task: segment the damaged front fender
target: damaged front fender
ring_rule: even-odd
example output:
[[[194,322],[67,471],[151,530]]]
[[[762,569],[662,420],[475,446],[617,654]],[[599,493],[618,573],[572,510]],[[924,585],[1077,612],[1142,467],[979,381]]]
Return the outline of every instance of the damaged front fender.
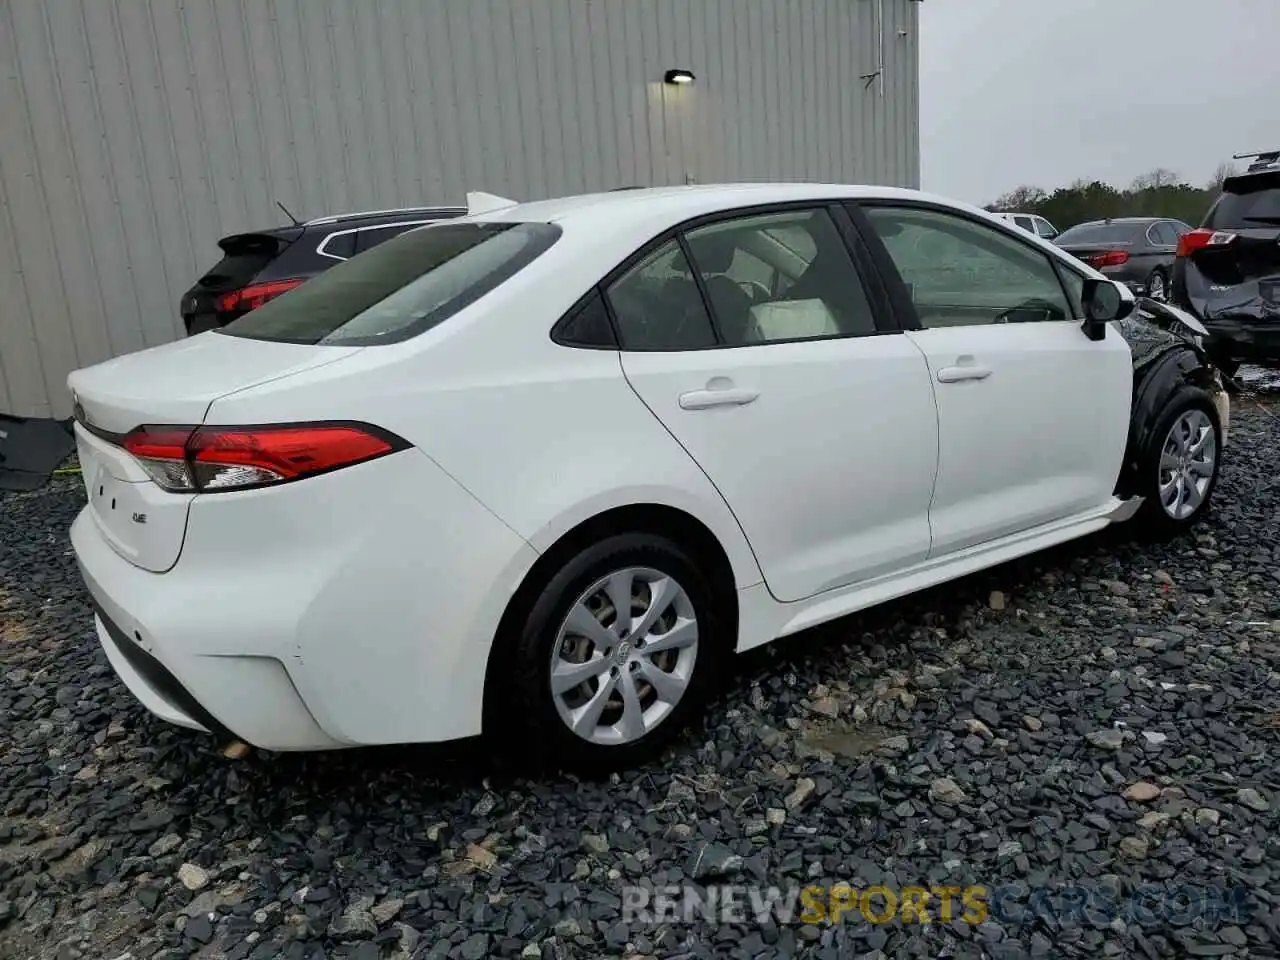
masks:
[[[1117,327],[1130,346],[1134,377],[1128,442],[1118,492],[1125,496],[1135,495],[1136,470],[1143,453],[1158,439],[1152,436],[1163,412],[1176,393],[1186,386],[1197,387],[1209,395],[1218,413],[1222,432],[1221,441],[1225,447],[1229,417],[1229,400],[1218,373],[1204,350],[1202,327],[1184,312],[1144,298],[1130,317],[1117,322]]]

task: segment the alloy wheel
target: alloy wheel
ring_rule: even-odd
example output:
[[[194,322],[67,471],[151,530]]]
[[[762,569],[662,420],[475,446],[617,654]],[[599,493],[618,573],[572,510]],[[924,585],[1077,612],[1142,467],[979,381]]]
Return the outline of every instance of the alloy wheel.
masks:
[[[1204,503],[1214,476],[1217,458],[1216,429],[1211,419],[1203,410],[1193,407],[1183,412],[1172,425],[1163,445],[1158,467],[1158,486],[1160,502],[1167,515],[1176,520],[1185,520],[1194,514]]]
[[[670,715],[689,687],[697,659],[699,635],[698,618],[687,592],[674,577],[649,567],[628,567],[599,578],[580,594],[568,611],[552,649],[549,681],[557,712],[567,727],[584,740],[597,745],[617,745],[640,740]]]
[[[1161,302],[1167,301],[1167,292],[1165,279],[1162,273],[1156,273],[1151,276],[1149,283],[1148,296],[1152,299]]]

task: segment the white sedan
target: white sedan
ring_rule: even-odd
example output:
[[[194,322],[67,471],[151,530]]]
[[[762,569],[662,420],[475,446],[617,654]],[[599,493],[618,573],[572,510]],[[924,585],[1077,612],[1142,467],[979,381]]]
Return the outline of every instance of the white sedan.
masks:
[[[70,531],[107,658],[144,706],[168,721],[267,749],[294,750],[445,740],[484,733],[565,766],[598,770],[632,763],[657,749],[698,713],[727,655],[1138,515],[1151,527],[1176,532],[1208,508],[1225,439],[1226,398],[1196,342],[1140,320],[1131,295],[1056,248],[977,209],[910,191],[876,187],[755,184],[638,190],[521,204],[493,203],[465,218],[413,231],[338,266],[222,329],[73,372],[77,440],[89,501]]]

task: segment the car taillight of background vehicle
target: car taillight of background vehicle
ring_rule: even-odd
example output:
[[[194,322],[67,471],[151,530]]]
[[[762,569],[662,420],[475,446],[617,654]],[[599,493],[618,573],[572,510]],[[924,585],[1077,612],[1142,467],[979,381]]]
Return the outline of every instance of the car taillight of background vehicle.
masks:
[[[1233,233],[1206,229],[1196,229],[1184,234],[1179,241],[1176,253],[1176,257],[1186,257],[1202,249],[1210,247],[1224,247],[1229,245],[1237,239],[1237,235]]]
[[[299,278],[265,282],[248,286],[219,296],[216,301],[218,310],[223,313],[235,311],[247,312],[262,306],[267,302],[301,284],[303,280]]]
[[[1129,256],[1128,252],[1121,250],[1115,250],[1091,256],[1088,261],[1092,267],[1098,268],[1123,265],[1128,261]]]
[[[231,427],[142,425],[123,437],[122,444],[157,485],[168,491],[192,493],[238,490],[286,482],[365,462],[408,447],[406,440],[363,423],[322,423]]]

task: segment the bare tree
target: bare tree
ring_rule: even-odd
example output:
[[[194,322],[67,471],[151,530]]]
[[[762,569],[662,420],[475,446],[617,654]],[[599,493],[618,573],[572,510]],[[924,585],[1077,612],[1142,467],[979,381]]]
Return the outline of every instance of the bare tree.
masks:
[[[1230,177],[1237,175],[1239,171],[1235,164],[1229,161],[1224,161],[1217,166],[1209,183],[1210,188],[1216,190],[1221,190],[1224,182]]]
[[[1039,187],[1023,185],[997,198],[988,208],[994,211],[1027,211],[1044,201],[1047,197],[1047,193]]]
[[[1177,173],[1167,168],[1157,168],[1135,178],[1132,183],[1130,189],[1135,192],[1158,189],[1164,187],[1176,185],[1180,180]]]

